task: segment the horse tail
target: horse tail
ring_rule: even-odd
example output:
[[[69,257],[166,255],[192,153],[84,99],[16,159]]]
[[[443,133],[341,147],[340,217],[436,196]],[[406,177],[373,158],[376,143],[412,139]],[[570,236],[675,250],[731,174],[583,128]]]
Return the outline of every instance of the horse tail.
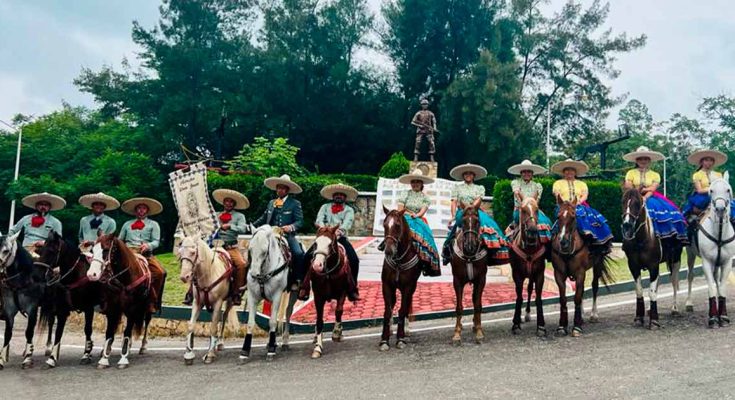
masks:
[[[594,262],[593,266],[595,275],[600,277],[601,280],[609,292],[608,284],[613,283],[615,280],[612,274],[611,270],[613,262],[612,257],[608,254],[601,253],[594,256]]]

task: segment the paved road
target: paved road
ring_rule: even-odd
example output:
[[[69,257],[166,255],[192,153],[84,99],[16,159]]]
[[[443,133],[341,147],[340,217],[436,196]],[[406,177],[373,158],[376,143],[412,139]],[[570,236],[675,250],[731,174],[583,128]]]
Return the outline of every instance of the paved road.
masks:
[[[78,348],[63,348],[60,366],[54,370],[42,370],[39,356],[36,369],[20,370],[20,346],[14,346],[11,363],[0,375],[0,399],[137,399],[147,397],[156,399],[221,398],[259,399],[422,398],[584,398],[734,398],[735,382],[733,378],[735,327],[710,330],[705,328],[705,290],[696,293],[696,311],[676,318],[670,316],[671,297],[660,298],[663,330],[651,331],[631,326],[634,309],[631,293],[604,297],[600,311],[602,322],[586,326],[585,337],[537,339],[530,324],[520,336],[511,336],[507,313],[485,314],[487,341],[481,345],[470,343],[470,329],[465,330],[467,342],[460,347],[453,347],[450,342],[452,321],[444,320],[415,324],[410,346],[402,350],[378,351],[375,328],[347,333],[354,337],[339,344],[327,343],[323,359],[309,360],[310,346],[302,343],[268,363],[264,361],[264,348],[253,349],[257,357],[244,366],[236,365],[237,350],[229,349],[212,365],[183,366],[181,351],[157,351],[144,356],[132,356],[130,369],[98,371],[92,366],[77,366]],[[547,326],[553,327],[557,320],[556,307],[547,307]],[[179,347],[182,342],[157,340],[153,347]],[[661,292],[669,293],[668,284]]]

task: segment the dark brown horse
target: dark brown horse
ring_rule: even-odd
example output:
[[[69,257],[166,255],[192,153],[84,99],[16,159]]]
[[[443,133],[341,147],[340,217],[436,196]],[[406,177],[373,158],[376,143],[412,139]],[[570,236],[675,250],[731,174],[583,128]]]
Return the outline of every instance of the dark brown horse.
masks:
[[[557,334],[568,335],[568,314],[566,292],[566,279],[570,279],[576,283],[576,287],[574,299],[575,307],[574,322],[572,336],[581,336],[583,331],[582,303],[587,269],[593,268],[593,306],[590,320],[595,323],[599,318],[597,311],[597,296],[601,279],[606,286],[611,280],[608,259],[605,254],[592,251],[578,230],[576,215],[576,198],[573,202],[563,201],[557,195],[557,202],[559,206],[555,231],[552,237],[552,251],[551,256],[557,285],[559,290],[560,308],[560,318]]]
[[[53,281],[49,283],[48,293],[49,299],[41,308],[41,318],[42,326],[48,327],[47,347],[46,354],[47,358],[46,365],[51,368],[55,367],[59,359],[60,344],[66,321],[72,311],[83,312],[85,320],[84,329],[86,341],[83,355],[80,364],[89,364],[91,360],[91,352],[93,347],[92,336],[92,327],[95,306],[100,305],[102,297],[101,286],[98,282],[91,282],[87,277],[89,262],[79,248],[52,231],[49,235],[40,253],[40,259],[35,263],[44,265],[51,269],[58,269],[58,274]],[[55,321],[57,325],[53,342],[52,335]]]
[[[457,231],[452,250],[451,262],[454,288],[456,297],[456,321],[454,333],[452,340],[453,344],[460,345],[461,341],[463,305],[464,287],[468,284],[473,285],[472,299],[474,308],[473,325],[473,330],[475,334],[475,342],[479,344],[484,340],[484,334],[481,324],[482,302],[482,294],[485,286],[488,267],[488,250],[483,246],[479,213],[479,203],[468,206],[459,204],[463,210],[462,219],[462,226]]]
[[[342,320],[343,308],[347,293],[352,284],[352,275],[350,271],[350,265],[344,249],[337,241],[337,232],[339,226],[333,227],[320,227],[316,233],[315,248],[308,272],[312,285],[317,316],[316,323],[315,345],[311,358],[321,358],[323,350],[322,334],[324,326],[324,308],[326,303],[332,300],[336,300],[335,317],[336,321],[332,333],[332,340],[339,343],[342,339]]]
[[[659,328],[657,304],[657,294],[659,271],[659,265],[665,262],[671,274],[671,280],[674,290],[674,304],[672,310],[672,314],[678,314],[677,298],[676,298],[679,287],[679,279],[678,274],[683,247],[682,243],[675,237],[660,239],[655,235],[652,221],[647,211],[643,197],[637,188],[632,188],[625,191],[622,198],[622,221],[623,249],[627,257],[629,270],[634,279],[636,287],[636,315],[633,323],[643,326],[645,315],[645,308],[641,278],[642,270],[648,270],[650,275],[650,286],[649,290],[650,302],[649,320],[648,329],[654,329]]]
[[[519,223],[518,230],[510,245],[510,262],[516,290],[516,300],[515,311],[512,323],[512,332],[517,335],[521,330],[521,311],[523,304],[523,284],[525,279],[529,279],[528,304],[530,308],[531,294],[530,289],[535,285],[536,291],[535,303],[537,314],[537,335],[546,336],[545,320],[543,315],[542,294],[544,283],[545,263],[548,247],[539,237],[537,216],[539,211],[537,202],[532,198],[528,198],[523,201],[519,210]]]
[[[380,344],[380,351],[386,351],[390,349],[389,341],[391,334],[391,326],[393,311],[397,301],[396,290],[401,292],[401,304],[399,310],[397,322],[397,337],[396,348],[400,349],[405,347],[406,343],[406,320],[412,307],[413,297],[421,272],[419,255],[413,244],[410,228],[404,217],[405,209],[400,211],[382,208],[386,216],[383,223],[384,231],[385,254],[381,276],[383,297],[385,306],[383,320],[383,329]]]
[[[90,265],[87,275],[91,281],[100,281],[103,285],[103,294],[107,317],[106,340],[98,366],[100,368],[108,368],[114,335],[123,314],[126,318],[121,355],[118,367],[125,368],[129,365],[128,356],[131,345],[131,338],[134,331],[137,337],[143,331],[143,340],[140,350],[141,355],[146,351],[147,337],[147,329],[152,316],[152,310],[159,306],[156,300],[162,296],[164,277],[152,274],[146,260],[129,249],[122,240],[111,234],[99,237],[93,248],[93,259]]]

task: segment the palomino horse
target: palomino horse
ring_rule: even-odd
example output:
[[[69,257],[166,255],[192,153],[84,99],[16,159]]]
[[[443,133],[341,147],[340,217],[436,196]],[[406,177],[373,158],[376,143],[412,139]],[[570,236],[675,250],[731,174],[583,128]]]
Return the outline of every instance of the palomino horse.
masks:
[[[143,355],[146,351],[148,326],[152,316],[151,309],[158,307],[155,300],[161,298],[164,284],[163,277],[152,275],[145,257],[137,255],[125,245],[123,241],[113,235],[113,234],[99,236],[92,250],[93,257],[87,275],[92,282],[101,281],[107,320],[105,342],[98,365],[100,369],[109,368],[109,358],[111,354],[114,336],[123,314],[126,318],[123,340],[118,368],[123,369],[129,366],[128,354],[132,345],[131,338],[134,331],[137,337],[143,331],[143,338],[139,353]]]
[[[269,338],[266,359],[270,361],[276,356],[276,331],[278,327],[278,315],[283,295],[288,286],[288,276],[290,261],[290,255],[287,248],[278,235],[270,225],[263,225],[254,232],[249,246],[250,262],[249,275],[247,283],[248,307],[248,322],[247,331],[239,357],[240,363],[249,359],[252,345],[252,334],[256,323],[255,319],[258,306],[263,299],[271,302],[271,313],[269,321]],[[282,341],[282,349],[288,349],[289,343],[289,325],[292,309],[297,296],[292,292],[289,297]]]
[[[95,306],[100,305],[102,298],[102,288],[99,282],[91,282],[87,276],[89,261],[79,248],[52,231],[49,235],[40,253],[40,258],[35,264],[41,264],[50,269],[58,269],[60,274],[56,276],[55,282],[50,282],[48,299],[41,308],[41,322],[48,327],[48,332],[46,354],[47,358],[46,365],[51,368],[57,365],[59,358],[60,345],[66,321],[71,311],[76,311],[84,313],[84,332],[86,340],[83,354],[79,364],[91,364],[91,353],[93,348],[92,333]],[[57,324],[53,343],[51,338],[55,321]]]
[[[351,285],[352,275],[350,271],[350,265],[344,249],[337,241],[337,232],[339,226],[333,227],[320,227],[316,233],[315,248],[308,273],[312,284],[317,315],[316,324],[315,345],[311,358],[320,358],[323,351],[323,345],[322,334],[324,326],[324,308],[326,303],[332,300],[336,300],[335,319],[336,319],[332,334],[332,341],[340,342],[343,336],[342,321],[343,308],[347,293]]]
[[[724,327],[730,324],[726,306],[727,288],[727,281],[732,269],[732,259],[735,255],[735,230],[729,220],[732,196],[732,190],[729,182],[729,173],[725,172],[723,178],[712,181],[709,189],[711,200],[708,210],[700,220],[697,236],[698,250],[702,261],[703,269],[708,285],[709,302],[708,327],[713,328],[717,326]]]
[[[413,243],[410,228],[404,217],[405,211],[389,210],[384,205],[383,210],[386,216],[383,223],[384,231],[385,250],[381,278],[384,303],[383,329],[379,346],[381,351],[386,351],[390,349],[389,341],[391,334],[391,329],[393,310],[397,302],[396,290],[401,292],[401,303],[398,314],[397,325],[397,337],[396,348],[401,349],[405,347],[406,327],[407,318],[412,306],[413,296],[417,286],[417,282],[421,274],[421,269],[417,267],[420,262],[420,258]]]
[[[528,305],[530,308],[531,294],[531,289],[534,285],[536,289],[535,303],[537,312],[537,334],[544,337],[546,333],[542,302],[542,293],[544,282],[545,261],[548,248],[546,244],[541,242],[538,231],[538,222],[537,217],[539,210],[536,200],[530,197],[523,200],[519,212],[519,224],[517,233],[513,239],[510,248],[510,259],[516,291],[516,300],[515,311],[512,324],[512,331],[515,335],[521,331],[521,311],[523,304],[523,284],[525,279],[529,279]]]
[[[461,321],[464,308],[463,301],[464,287],[468,284],[473,285],[472,299],[474,308],[473,325],[473,330],[475,334],[475,342],[479,344],[484,340],[484,334],[481,324],[482,302],[482,295],[486,282],[488,251],[483,245],[481,234],[481,229],[478,204],[467,206],[460,204],[463,211],[461,228],[457,230],[456,238],[452,250],[451,262],[454,288],[456,297],[456,321],[452,344],[461,345],[461,339],[462,325]]]
[[[230,296],[230,289],[233,266],[228,254],[224,251],[212,250],[205,241],[196,237],[190,236],[183,239],[176,254],[181,266],[180,279],[185,283],[192,285],[193,299],[191,317],[189,321],[184,358],[186,365],[192,365],[195,357],[194,348],[194,327],[204,306],[211,313],[210,336],[208,351],[203,357],[203,363],[208,364],[213,362],[217,355],[217,351],[221,350],[226,321],[234,332],[240,327]],[[224,304],[224,314],[220,313]],[[218,329],[221,321],[221,328]]]
[[[574,202],[563,201],[557,195],[557,202],[559,206],[555,231],[552,237],[551,256],[557,285],[559,290],[560,308],[560,318],[557,334],[568,335],[568,314],[566,292],[566,283],[567,277],[576,282],[576,287],[574,299],[575,307],[574,323],[572,336],[578,337],[582,335],[583,329],[582,304],[586,272],[589,268],[593,268],[593,306],[590,320],[595,323],[599,318],[597,310],[597,297],[600,278],[606,286],[611,280],[607,255],[596,252],[592,252],[577,228],[576,211],[576,198]]]
[[[644,325],[645,309],[641,279],[642,270],[648,270],[650,274],[650,283],[649,294],[650,300],[649,323],[649,329],[659,328],[657,304],[657,295],[659,271],[659,265],[665,262],[669,270],[674,292],[672,312],[674,315],[678,314],[677,297],[679,286],[679,272],[681,256],[683,248],[680,241],[675,237],[660,239],[655,234],[652,220],[649,215],[641,193],[637,188],[632,188],[625,191],[622,198],[622,221],[623,249],[627,257],[629,270],[635,281],[636,289],[636,315],[634,320],[636,324]]]
[[[33,340],[38,314],[38,309],[46,294],[46,274],[50,271],[41,265],[34,263],[30,253],[18,244],[19,232],[13,235],[0,237],[0,288],[2,307],[0,318],[5,320],[4,342],[0,355],[0,371],[4,367],[9,358],[9,344],[12,337],[15,317],[19,312],[27,316],[28,320],[25,332],[26,344],[23,354],[22,369],[33,367]]]

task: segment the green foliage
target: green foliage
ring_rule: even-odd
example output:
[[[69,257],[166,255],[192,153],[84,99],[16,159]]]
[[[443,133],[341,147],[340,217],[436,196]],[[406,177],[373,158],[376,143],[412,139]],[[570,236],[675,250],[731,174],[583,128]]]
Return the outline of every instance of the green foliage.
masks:
[[[385,178],[397,178],[400,176],[409,172],[410,162],[403,153],[399,152],[393,154],[389,160],[382,166],[378,175]]]
[[[621,240],[620,230],[621,222],[621,200],[622,192],[620,183],[608,181],[586,181],[589,189],[589,200],[590,206],[599,211],[607,220],[609,225],[613,232],[616,242]],[[501,227],[507,226],[512,221],[513,205],[513,194],[511,189],[510,180],[503,179],[497,182],[493,192],[493,213],[495,219]],[[555,178],[537,178],[533,179],[543,185],[543,192],[540,207],[552,221],[556,220],[554,212],[556,207],[556,201],[553,195],[552,188]]]
[[[305,169],[298,165],[296,158],[299,148],[289,144],[287,138],[280,137],[270,140],[264,137],[256,137],[253,143],[244,145],[239,154],[225,164],[231,169],[243,170],[269,176],[279,176],[282,174],[288,174],[292,176],[301,176],[307,173]]]

